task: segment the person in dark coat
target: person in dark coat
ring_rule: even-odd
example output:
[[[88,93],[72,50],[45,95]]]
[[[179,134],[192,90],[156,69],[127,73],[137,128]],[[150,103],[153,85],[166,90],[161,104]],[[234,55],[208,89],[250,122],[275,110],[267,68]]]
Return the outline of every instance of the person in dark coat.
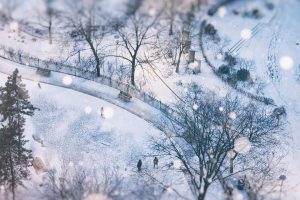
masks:
[[[137,164],[138,171],[141,171],[142,163],[142,161],[140,159]]]
[[[155,169],[155,167],[158,168],[158,158],[156,156],[153,161],[154,167]]]
[[[101,117],[104,118],[105,118],[104,113],[104,109],[105,108],[101,107]]]

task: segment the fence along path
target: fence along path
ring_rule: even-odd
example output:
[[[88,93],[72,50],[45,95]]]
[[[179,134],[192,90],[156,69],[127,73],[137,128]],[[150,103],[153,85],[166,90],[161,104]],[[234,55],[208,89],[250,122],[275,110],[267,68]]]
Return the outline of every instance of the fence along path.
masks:
[[[89,69],[84,69],[51,60],[42,60],[38,58],[33,57],[21,51],[15,51],[14,49],[1,45],[0,48],[0,57],[11,61],[20,64],[32,67],[38,69],[47,69],[47,70],[66,74],[82,78],[96,82],[113,88],[122,91],[129,93],[132,96],[136,98],[157,109],[167,116],[168,118],[176,120],[178,116],[177,112],[174,109],[158,100],[154,97],[130,85],[100,74],[100,77],[96,77],[96,72]]]

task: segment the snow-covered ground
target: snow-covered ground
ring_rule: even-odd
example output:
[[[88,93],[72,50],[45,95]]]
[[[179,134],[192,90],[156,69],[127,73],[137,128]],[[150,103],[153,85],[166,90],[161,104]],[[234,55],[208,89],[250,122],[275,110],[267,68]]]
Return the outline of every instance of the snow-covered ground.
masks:
[[[121,169],[125,173],[134,173],[137,160],[144,157],[151,165],[151,159],[144,156],[152,152],[148,147],[150,136],[157,136],[161,133],[149,122],[161,119],[161,113],[147,105],[135,99],[133,103],[128,105],[117,100],[118,91],[83,79],[67,76],[57,73],[52,73],[51,79],[37,77],[34,70],[1,59],[0,72],[10,73],[17,66],[24,77],[35,81],[25,81],[34,105],[42,110],[37,111],[34,117],[27,120],[26,134],[30,141],[30,146],[34,151],[34,156],[40,156],[49,168],[59,168],[62,158],[72,165],[83,165],[96,168],[105,165],[109,165]],[[277,106],[286,106],[287,112],[288,131],[292,138],[289,145],[289,154],[284,160],[287,171],[287,179],[284,183],[284,199],[298,199],[300,195],[300,159],[300,137],[298,133],[300,129],[300,83],[296,76],[300,71],[300,44],[300,36],[300,1],[294,0],[284,1],[274,0],[275,10],[269,10],[264,7],[264,1],[257,0],[253,1],[239,1],[227,7],[223,7],[214,17],[206,17],[217,29],[227,50],[235,44],[250,30],[258,24],[261,24],[258,32],[241,47],[236,53],[239,57],[255,61],[255,68],[251,69],[251,76],[264,81],[265,86],[262,92],[264,96],[274,99]],[[163,66],[159,64],[156,71],[160,76],[176,94],[185,92],[186,84],[194,81],[206,89],[214,91],[222,96],[229,92],[235,92],[217,77],[201,58],[201,52],[196,52],[197,59],[202,61],[201,73],[196,75],[184,73],[178,74],[174,73],[175,69],[169,70],[171,66]],[[62,54],[57,48],[58,44],[49,45],[47,40],[32,41],[32,37],[27,35],[18,36],[16,32],[9,32],[9,26],[0,33],[0,38],[6,38],[0,43],[27,52],[37,57],[42,58],[58,57]],[[161,81],[151,69],[147,69],[146,77],[148,82],[143,89],[154,94],[157,99],[169,104],[177,102],[176,96]],[[243,18],[239,15],[234,15],[232,11],[239,8],[251,9],[258,7],[263,7],[262,11],[265,16],[261,19]],[[32,139],[32,134],[40,136],[45,142],[46,147],[42,147]],[[100,115],[100,109],[102,105],[106,110],[107,118],[103,119]],[[209,199],[217,198],[214,194],[218,188],[214,187],[209,194]],[[51,83],[61,87],[57,87],[42,83],[39,89],[36,81]],[[0,84],[3,85],[6,75],[0,73]],[[173,72],[171,76],[164,76],[169,73],[163,70],[168,70]],[[270,77],[270,70],[279,78]],[[113,11],[115,1],[109,1]],[[87,94],[97,94],[97,98]],[[85,94],[77,92],[82,90]],[[146,121],[139,117],[145,117]],[[132,112],[124,110],[125,108]]]
[[[299,158],[300,152],[300,138],[299,134],[300,126],[300,89],[299,74],[298,77],[300,62],[300,48],[299,44],[300,40],[299,34],[300,28],[300,2],[296,0],[291,0],[287,1],[273,1],[275,6],[274,10],[270,11],[264,7],[265,1],[250,1],[245,3],[239,2],[230,6],[221,8],[216,16],[208,19],[213,24],[214,24],[222,40],[227,42],[225,49],[229,49],[235,45],[244,36],[245,30],[250,30],[258,24],[263,23],[257,33],[252,32],[253,36],[238,50],[234,53],[239,57],[249,60],[253,60],[255,64],[254,68],[249,70],[252,77],[260,79],[266,84],[262,91],[265,96],[274,99],[277,106],[284,106],[287,110],[287,120],[288,126],[287,130],[292,138],[289,148],[289,153],[284,161],[287,168],[287,180],[284,184],[284,188],[285,194],[284,199],[298,199],[300,194],[299,170],[300,166]],[[232,11],[235,9],[244,10],[250,10],[252,8],[259,8],[265,16],[261,19],[254,19],[244,18],[239,15],[234,15]],[[273,73],[273,77],[269,74]]]
[[[122,174],[126,174],[131,175],[136,173],[136,164],[139,159],[143,159],[145,168],[152,167],[152,158],[146,156],[151,154],[151,149],[149,149],[149,138],[157,136],[161,133],[149,123],[119,107],[97,98],[68,89],[53,86],[41,83],[41,88],[38,87],[37,82],[24,80],[26,87],[29,91],[31,102],[40,109],[33,117],[27,119],[26,128],[26,135],[29,140],[29,148],[33,150],[33,156],[42,158],[48,169],[55,169],[59,171],[62,163],[67,164],[71,167],[74,165],[82,165],[88,169],[92,168],[97,169],[107,166],[120,170]],[[44,142],[45,148],[33,140],[32,135],[40,137]],[[7,75],[0,73],[0,86],[4,85]],[[104,107],[104,118],[101,117],[101,107]]]

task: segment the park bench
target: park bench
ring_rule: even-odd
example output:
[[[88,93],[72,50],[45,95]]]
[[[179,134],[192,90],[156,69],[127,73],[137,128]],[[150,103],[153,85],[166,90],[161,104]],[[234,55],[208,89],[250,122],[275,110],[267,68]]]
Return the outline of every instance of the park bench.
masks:
[[[37,68],[37,69],[36,73],[42,76],[49,77],[50,77],[51,71],[48,69],[41,68]]]
[[[120,90],[119,97],[119,98],[127,102],[130,102],[132,98],[133,97],[129,94],[125,92],[121,91]]]

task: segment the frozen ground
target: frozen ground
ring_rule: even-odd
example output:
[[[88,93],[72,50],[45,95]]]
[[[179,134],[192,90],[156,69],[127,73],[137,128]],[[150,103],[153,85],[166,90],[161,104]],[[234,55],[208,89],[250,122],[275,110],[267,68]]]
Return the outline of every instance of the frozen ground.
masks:
[[[109,164],[118,167],[126,173],[134,173],[136,160],[150,152],[148,145],[148,136],[156,136],[160,132],[147,122],[115,105],[116,103],[122,107],[116,99],[118,91],[81,79],[73,79],[73,85],[63,85],[64,75],[55,74],[53,78],[58,85],[78,90],[84,89],[86,94],[99,93],[102,98],[111,102],[104,101],[94,97],[63,88],[42,84],[42,89],[38,88],[36,82],[26,81],[33,103],[41,109],[33,118],[28,120],[26,134],[31,141],[30,145],[35,149],[34,154],[43,158],[49,168],[57,167],[55,163],[60,163],[63,158],[76,165],[84,164],[93,167]],[[266,86],[263,91],[264,95],[273,99],[278,106],[284,105],[287,109],[288,131],[292,137],[288,155],[285,161],[288,171],[287,175],[288,179],[284,184],[284,199],[297,199],[300,195],[299,171],[300,167],[300,138],[299,134],[300,126],[300,86],[296,78],[300,62],[300,46],[295,44],[300,41],[299,33],[300,10],[300,2],[296,0],[284,1],[277,0],[275,10],[271,11],[264,10],[265,17],[260,20],[246,19],[232,14],[232,9],[244,6],[241,2],[226,8],[226,12],[224,16],[217,15],[209,19],[217,28],[222,38],[228,40],[228,49],[240,40],[242,30],[251,29],[259,23],[264,23],[259,32],[236,53],[241,57],[254,60],[257,66],[250,72],[254,77],[258,77],[266,82]],[[201,74],[197,75],[183,73],[179,75],[173,72],[172,76],[164,77],[166,66],[158,66],[158,73],[176,93],[184,92],[186,83],[194,81],[209,90],[213,90],[222,96],[231,91],[219,78],[214,75],[209,67],[203,61]],[[10,33],[10,39],[3,40],[3,44],[22,49],[39,57],[57,56],[56,46],[49,46],[47,40],[43,41],[31,42],[31,36],[26,36],[28,43],[23,44],[18,38],[14,38],[14,33]],[[177,100],[174,95],[159,79],[152,71],[148,70],[148,82],[145,90],[153,92],[157,98],[167,103],[173,103]],[[158,118],[159,113],[140,102],[135,101],[135,105],[131,105],[131,109],[151,119]],[[44,139],[47,147],[43,148],[32,140],[33,133],[38,135]],[[0,69],[11,72],[11,68],[18,65],[1,60]],[[108,108],[108,113],[113,115],[108,119],[102,119],[99,112],[101,106]],[[287,56],[293,60],[293,66],[287,68],[280,62],[281,58]],[[18,66],[26,77],[33,79],[34,72]],[[247,4],[248,8],[262,5],[262,1],[256,0]],[[278,74],[278,79],[271,78],[268,72],[269,66]],[[0,38],[8,38],[7,31],[0,31]],[[6,76],[1,73],[0,81],[2,85]],[[201,53],[197,52],[197,56],[201,61]],[[211,200],[217,197],[210,195]],[[224,14],[224,10],[218,14]]]
[[[82,165],[86,168],[100,169],[104,166],[108,166],[120,170],[122,174],[126,174],[131,175],[136,173],[136,164],[137,160],[143,158],[145,167],[151,166],[152,158],[144,157],[148,154],[152,154],[149,148],[149,137],[157,136],[160,132],[151,125],[142,119],[116,106],[94,97],[70,90],[45,84],[41,84],[41,90],[34,81],[24,81],[31,97],[31,102],[41,110],[35,113],[34,118],[28,118],[26,126],[26,136],[30,141],[29,145],[33,152],[33,156],[41,157],[49,169],[55,168],[59,170],[62,163],[69,164],[69,166],[78,165]],[[43,139],[46,147],[43,147],[32,139],[33,133]],[[0,84],[3,85],[7,76],[0,73]],[[104,109],[105,119],[100,116],[100,109],[103,105]]]
[[[296,0],[288,1],[274,1],[275,7],[274,11],[269,11],[262,9],[265,16],[259,20],[243,18],[232,14],[232,10],[237,8],[248,9],[257,7],[261,9],[264,1],[253,1],[246,3],[246,7],[240,2],[220,10],[219,15],[209,19],[216,27],[223,40],[227,40],[228,43],[226,48],[229,49],[243,37],[243,30],[250,30],[260,23],[264,24],[255,35],[244,44],[241,49],[235,52],[235,55],[255,62],[255,67],[250,70],[251,76],[259,79],[265,81],[265,88],[262,90],[264,95],[275,100],[276,105],[281,106],[285,106],[288,114],[287,118],[288,126],[287,130],[292,138],[291,143],[288,148],[290,152],[285,160],[287,170],[287,180],[284,186],[285,195],[284,199],[298,199],[300,195],[300,187],[299,174],[300,164],[299,160],[300,150],[300,138],[299,134],[300,126],[300,85],[299,78],[296,73],[299,73],[300,59],[299,33],[300,29],[300,2]],[[269,74],[273,73],[273,77]]]
[[[0,84],[3,85],[7,77],[17,66],[22,76],[31,97],[31,102],[40,109],[32,118],[28,118],[26,126],[26,136],[29,140],[29,148],[33,150],[33,156],[42,158],[48,169],[55,169],[59,172],[63,164],[70,167],[82,166],[86,170],[92,169],[100,170],[106,167],[117,169],[122,176],[129,177],[126,181],[136,178],[137,174],[136,165],[138,159],[142,159],[144,163],[143,167],[148,173],[152,173],[159,178],[164,177],[169,172],[165,170],[165,165],[172,161],[164,160],[160,160],[161,169],[153,172],[152,162],[153,156],[150,146],[150,138],[159,136],[162,133],[153,125],[162,118],[161,113],[146,104],[135,99],[130,103],[125,103],[117,98],[118,92],[114,89],[79,78],[57,73],[52,73],[51,78],[44,78],[35,74],[35,70],[25,67],[20,66],[8,61],[2,60],[0,64],[0,75]],[[164,181],[170,182],[171,186],[182,194],[189,193],[183,176],[177,184],[177,179],[182,175],[176,171],[170,174],[176,174],[176,180],[172,180],[172,176]],[[32,135],[36,135],[44,141],[45,147],[33,140]],[[32,168],[32,177],[35,183],[41,181],[42,176],[37,176]],[[29,200],[35,193],[32,189],[28,195]],[[101,107],[104,107],[104,118],[101,117]],[[165,198],[167,198],[176,195],[167,193]],[[41,88],[38,87],[38,81],[41,85]],[[58,86],[53,86],[46,83],[54,84]],[[108,102],[103,100],[107,98]]]

